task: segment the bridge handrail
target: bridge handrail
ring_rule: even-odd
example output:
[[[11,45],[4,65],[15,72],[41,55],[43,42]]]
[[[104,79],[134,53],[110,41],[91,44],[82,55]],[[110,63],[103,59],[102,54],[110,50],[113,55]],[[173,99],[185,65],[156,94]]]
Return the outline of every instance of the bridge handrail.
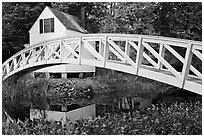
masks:
[[[123,38],[125,37],[134,38],[132,39],[142,37],[144,41],[145,39],[146,41],[150,40],[156,42],[160,41],[164,42],[176,42],[177,44],[180,43],[179,47],[180,46],[183,47],[187,47],[187,45],[185,45],[190,43],[193,44],[193,49],[203,50],[202,49],[202,42],[200,41],[189,40],[176,38],[167,37],[157,36],[146,35],[132,34],[112,34],[101,33],[97,34],[84,34],[80,36],[85,37],[97,37],[104,38],[105,36],[114,37],[118,37]],[[47,42],[55,41],[58,40],[63,39],[78,38],[79,36],[75,37],[77,36],[70,37],[64,36],[65,37],[60,37],[52,39],[37,43],[37,44],[32,45],[29,47],[22,49],[21,52],[27,51],[29,49],[34,48],[38,46]],[[12,56],[3,63],[3,67],[7,62],[10,62],[13,58],[14,57],[19,55],[22,54],[18,52]]]
[[[193,55],[202,61],[202,42],[198,41],[189,40],[173,38],[157,36],[144,35],[132,34],[106,34],[103,33],[99,34],[84,34],[79,36],[67,37],[68,36],[52,39],[35,44],[25,48],[11,57],[3,63],[3,75],[4,79],[9,76],[25,68],[31,67],[33,65],[38,65],[44,63],[40,61],[50,62],[57,61],[54,63],[77,63],[82,64],[89,65],[90,61],[95,61],[95,65],[101,67],[106,67],[107,63],[111,69],[118,69],[117,66],[121,63],[127,66],[120,66],[120,69],[126,73],[125,67],[132,70],[128,70],[128,73],[130,73],[138,75],[138,69],[144,66],[142,62],[144,57],[149,63],[146,67],[152,67],[157,70],[161,71],[163,70],[167,71],[180,83],[179,86],[183,87],[186,79],[190,76],[196,79],[202,80],[202,73],[200,70],[200,63],[194,67],[195,64],[192,64],[192,59]],[[175,69],[164,57],[165,51],[166,49],[178,59],[182,64],[182,71]],[[82,56],[83,50],[90,52],[95,59],[91,60],[88,60]],[[178,47],[185,48],[185,57],[181,56],[173,47]],[[136,58],[133,54],[134,57],[130,56],[130,47],[137,51]],[[117,61],[117,58],[121,61],[114,65],[109,63],[112,61]],[[109,52],[112,52],[116,57],[112,56],[109,56]],[[193,75],[189,74],[189,69],[194,73]],[[72,60],[72,56],[76,57],[76,59]],[[160,48],[158,53],[158,48],[155,49],[155,46]],[[97,45],[96,49],[92,48]],[[98,44],[94,44],[95,42],[99,42]],[[165,65],[165,69],[161,67]],[[79,50],[77,54],[76,50]],[[150,52],[152,55],[148,55]],[[148,74],[149,76],[152,74]],[[153,79],[157,79],[156,77]]]

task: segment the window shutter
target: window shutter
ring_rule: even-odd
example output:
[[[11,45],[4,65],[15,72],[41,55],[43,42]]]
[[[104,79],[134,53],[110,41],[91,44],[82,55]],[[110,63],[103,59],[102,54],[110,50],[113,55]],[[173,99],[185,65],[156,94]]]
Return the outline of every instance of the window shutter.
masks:
[[[44,33],[43,32],[43,19],[40,19],[40,34]]]

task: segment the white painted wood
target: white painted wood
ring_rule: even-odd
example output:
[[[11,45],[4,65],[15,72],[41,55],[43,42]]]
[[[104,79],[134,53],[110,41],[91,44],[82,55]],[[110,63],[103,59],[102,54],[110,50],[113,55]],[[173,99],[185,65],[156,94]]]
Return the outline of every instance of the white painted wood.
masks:
[[[125,60],[122,55],[118,53],[115,49],[110,46],[109,45],[109,50],[115,54],[122,62],[125,62]],[[103,44],[106,44],[104,42],[103,40]]]
[[[24,51],[21,55],[22,59],[22,62],[21,62],[23,66],[24,66],[26,62],[25,63],[26,60],[25,53]]]
[[[140,76],[151,79],[161,82],[176,86],[177,87],[179,87],[180,83],[179,84],[179,79],[176,78],[176,77],[169,75],[164,74],[159,72],[150,70],[145,68],[146,67],[140,67],[138,74],[138,76]]]
[[[182,47],[186,48],[188,46],[186,45],[187,43],[185,40],[184,42],[180,41],[177,40],[177,41],[166,40],[168,39],[165,40],[164,38],[144,38],[144,42],[156,43],[160,44],[161,43],[169,45],[174,45],[175,46]]]
[[[175,75],[178,79],[180,79],[180,75],[167,61],[161,57],[159,55],[150,45],[144,42],[143,41],[143,45],[158,59],[160,59],[161,63],[169,70],[170,70],[171,73]]]
[[[194,49],[192,49],[192,51],[194,54],[195,55],[201,60],[202,60],[202,54],[198,51]]]
[[[125,54],[128,56],[130,56],[130,47],[129,42],[130,41],[126,40],[125,49]],[[127,60],[124,62],[127,63]]]
[[[147,59],[155,68],[157,67],[157,63],[153,60],[144,52],[143,53],[143,57]],[[133,42],[129,41],[129,42],[137,51],[138,53],[138,46]]]
[[[73,49],[75,52],[79,47],[79,51],[80,51],[80,50],[79,46],[80,48],[79,44],[78,44],[74,46]],[[70,57],[72,54],[73,53],[68,53],[68,54],[66,58],[70,58]],[[82,53],[83,52],[81,52],[81,53]],[[80,52],[79,52],[79,53],[80,53]]]
[[[202,42],[197,43],[196,41],[192,41],[191,43],[193,43],[193,49],[198,50],[202,50]]]
[[[172,48],[170,46],[166,45],[164,45],[166,49],[167,49],[178,59],[184,64],[185,63],[185,59]],[[196,68],[191,65],[190,68],[200,79],[202,76],[202,75]]]
[[[106,34],[105,38],[104,49],[103,59],[104,57],[103,64],[105,68],[106,66],[106,62],[108,61],[109,55],[109,48],[108,37]]]
[[[41,55],[41,54],[45,47],[41,49],[39,53],[38,52],[34,62],[37,62],[39,58]],[[48,45],[47,44],[47,46],[48,46]],[[48,58],[49,60],[49,57]]]
[[[128,40],[129,41],[138,41],[139,39],[140,38],[133,36],[135,37],[126,37],[128,36],[125,37],[121,35],[122,36],[109,36],[109,40],[110,39],[114,41],[124,41]]]
[[[57,37],[61,37],[66,36],[66,28],[59,20],[49,9],[50,8],[45,8],[38,18],[34,24],[31,28],[29,32],[30,36],[30,45],[32,45],[36,44],[40,42],[43,42],[45,40],[49,40]],[[45,19],[47,18],[54,18],[54,32],[50,33],[46,33],[40,34],[39,28],[40,24],[39,26],[39,20],[41,19]],[[70,34],[71,34],[75,32],[70,32]]]
[[[82,42],[82,36],[80,36],[79,43],[79,57],[80,63],[79,63],[81,66],[81,62],[83,51],[84,46]]]
[[[17,61],[16,57],[13,58],[14,66],[14,71],[17,67]]]
[[[123,56],[120,55],[115,49],[110,46],[109,47],[110,51],[114,53],[122,62],[125,62],[125,58],[124,60]]]
[[[177,58],[184,63],[184,66],[181,74],[174,70],[174,69],[162,56],[161,51],[159,54],[147,43],[143,42],[140,40],[137,45],[143,45],[143,49],[145,47],[157,58],[162,61],[160,62],[174,75],[170,75],[160,72],[165,70],[164,69],[156,70],[157,63],[154,62],[146,53],[142,52],[140,48],[132,41],[128,41],[128,45],[132,46],[136,49],[138,54],[142,55],[136,57],[140,57],[140,59],[137,58],[140,62],[144,56],[154,67],[150,67],[153,69],[147,69],[142,66],[138,67],[138,75],[141,76],[159,81],[189,90],[202,95],[202,84],[200,84],[202,80],[202,74],[195,68],[191,64],[191,60],[194,53],[200,60],[203,54],[196,50],[200,50],[198,42],[195,49],[195,43],[191,43],[186,52],[185,60],[179,53],[177,53],[174,49],[167,45],[163,46],[168,50]],[[45,43],[41,43],[32,47],[29,47],[17,53],[13,56],[3,63],[2,67],[3,71],[3,80],[8,77],[24,69],[28,69],[32,67],[42,65],[40,66],[45,66],[45,64],[55,65],[57,64],[66,63],[80,65],[80,60],[78,59],[62,57],[62,52],[56,51],[59,46],[61,46],[60,49],[65,48],[59,42],[60,39],[56,39],[56,41],[47,41],[46,44],[51,43],[46,47]],[[136,74],[135,68],[128,64],[123,63],[120,61],[112,61],[108,60],[109,51],[115,51],[116,55],[117,56],[126,60],[129,58],[128,52],[128,47],[125,48],[125,52],[120,49],[118,45],[117,45],[112,41],[108,39],[109,35],[103,35],[103,37],[100,37],[101,42],[101,48],[98,53],[94,48],[92,50],[98,54],[96,56],[100,55],[102,60],[98,60],[93,58],[86,58],[85,56],[81,56],[82,65],[88,65],[109,68],[107,69],[112,69],[132,74]],[[69,43],[69,38],[65,38],[63,41],[66,39],[66,43],[70,44],[70,48],[75,52],[78,46],[77,41],[73,41]],[[80,50],[85,53],[89,51],[91,46],[90,42],[94,42],[97,40],[91,40],[91,37],[89,37],[89,42],[83,40],[88,43],[88,51],[84,48]],[[189,81],[189,69],[193,71],[197,76],[192,76],[196,79],[190,79],[194,81]],[[51,55],[53,54],[59,57],[61,58],[57,59],[55,57],[47,58],[47,55]],[[161,40],[161,43],[163,43],[161,38],[156,38],[156,41]],[[83,41],[77,38],[83,46]],[[26,58],[25,53],[30,53]],[[180,43],[184,44],[185,42],[181,41]],[[106,37],[103,43],[102,40]],[[115,36],[111,34],[112,38]],[[174,43],[178,41],[173,40]],[[110,43],[112,46],[108,47]],[[124,37],[126,35],[120,35]],[[70,43],[76,43],[76,45]],[[36,48],[40,48],[37,50],[36,52]],[[125,41],[130,40],[129,38]],[[17,57],[19,58],[17,61]],[[104,49],[104,51],[101,50]]]
[[[104,50],[104,43],[103,45],[102,40],[100,40],[99,43],[99,53],[102,57],[103,56]]]
[[[138,48],[137,46],[138,51],[137,49],[136,63],[136,74],[138,74],[138,72],[143,60],[143,53],[144,47],[142,43],[143,39],[144,38],[140,37],[138,43]]]
[[[143,57],[147,59],[149,62],[150,63],[156,68],[158,67],[157,63],[153,60],[144,52],[143,53]]]
[[[118,71],[125,72],[131,74],[135,74],[133,75],[137,74],[135,72],[135,68],[133,68],[133,67],[129,65],[129,66],[124,64],[114,63],[116,62],[107,61],[106,63],[106,67],[105,68],[116,70]]]
[[[84,65],[90,65],[90,61],[92,65],[99,67],[103,67],[104,65],[103,61],[99,60],[87,59],[81,59],[81,64]]]
[[[193,92],[198,94],[202,95],[202,90],[203,92],[202,88],[202,84],[198,84],[194,82],[186,80],[183,87],[185,89]]]
[[[54,50],[50,45],[47,45],[48,48],[52,51],[50,55],[48,57],[49,60],[52,55],[53,54],[57,56],[58,56],[59,60],[60,58],[60,57],[59,53]],[[58,49],[59,44],[57,47]]]
[[[93,55],[98,59],[101,60],[103,60],[103,57],[90,45],[87,41],[83,40],[82,40],[84,44],[84,47]]]
[[[7,75],[8,75],[10,71],[9,67],[10,69],[9,64],[9,63],[6,64],[6,69]]]
[[[123,52],[118,46],[119,45],[114,44],[116,43],[111,40],[109,38],[108,41],[117,51],[119,53],[130,63],[134,68],[136,65],[134,61],[132,61],[132,59]]]
[[[69,53],[70,51],[72,55],[73,54],[75,57],[80,58],[80,57],[75,51],[75,50],[70,47],[68,43],[63,42],[64,47],[67,49],[68,49]],[[70,55],[69,54],[69,56],[70,56]]]
[[[191,63],[193,54],[192,49],[192,45],[191,42],[188,46],[187,50],[186,51],[185,59],[183,67],[181,76],[180,81],[181,87],[182,89],[184,85],[186,80],[189,73]]]
[[[29,60],[32,54],[31,50],[29,50],[29,54],[25,59],[25,64],[24,65],[28,64],[29,62]]]
[[[162,42],[160,45],[159,51],[159,55],[164,59],[165,51],[164,44]],[[158,64],[157,69],[161,69],[163,65],[158,57]]]
[[[202,75],[196,68],[191,65],[190,68],[190,70],[194,72],[198,78],[202,79]]]

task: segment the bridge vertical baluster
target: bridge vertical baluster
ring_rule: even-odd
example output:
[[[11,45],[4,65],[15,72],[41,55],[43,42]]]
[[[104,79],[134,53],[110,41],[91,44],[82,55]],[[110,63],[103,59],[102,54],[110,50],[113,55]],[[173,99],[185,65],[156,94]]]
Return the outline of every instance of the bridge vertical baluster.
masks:
[[[103,56],[104,60],[103,61],[104,67],[106,67],[106,62],[108,61],[109,55],[109,48],[108,37],[106,34],[105,39],[104,45],[105,43],[104,48],[104,55]]]
[[[36,55],[35,48],[32,48],[32,57],[31,61],[34,66],[35,61],[34,63],[34,61],[36,60]]]
[[[181,88],[183,88],[184,85],[189,73],[190,68],[193,55],[192,49],[193,45],[194,44],[190,43],[187,48],[185,56],[185,58],[184,62],[181,76],[180,80],[181,84]]]
[[[9,67],[10,69],[9,65],[9,61],[6,65],[6,72],[7,74],[5,75],[8,75],[10,71]]]
[[[13,60],[14,64],[14,72],[16,70],[17,66],[17,60],[15,56]]]
[[[102,38],[99,42],[99,53],[102,57],[103,55],[104,49],[104,45],[102,45]]]
[[[21,54],[22,58],[22,66],[24,66],[26,62],[25,53],[23,53]]]
[[[45,42],[43,43],[44,47],[45,59],[46,64],[47,64],[48,58],[48,50],[47,43]]]
[[[82,36],[80,36],[79,43],[79,64],[81,65],[82,54],[83,52],[83,46],[82,48],[83,44]]]
[[[143,39],[144,38],[140,37],[138,43],[137,53],[136,60],[136,74],[138,74],[138,72],[143,60],[143,55],[144,47],[142,43]]]
[[[126,40],[125,50],[125,54],[129,56],[130,54],[130,47],[129,42],[130,41]],[[127,61],[126,59],[124,63],[127,63]]]
[[[163,43],[160,44],[159,52],[159,56],[160,56],[164,59],[165,52],[166,50]],[[163,65],[161,62],[160,58],[158,58],[158,64],[157,69],[160,69],[158,70],[162,69]]]
[[[65,53],[64,55],[65,49],[63,45],[62,38],[60,38],[60,60],[62,64],[64,57]]]

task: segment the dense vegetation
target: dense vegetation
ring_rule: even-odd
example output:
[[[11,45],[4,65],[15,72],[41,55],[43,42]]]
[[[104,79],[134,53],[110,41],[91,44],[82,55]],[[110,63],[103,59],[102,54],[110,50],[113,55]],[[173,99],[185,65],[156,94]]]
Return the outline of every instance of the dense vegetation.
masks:
[[[78,103],[83,106],[94,103],[99,104],[106,102],[109,104],[115,99],[129,94],[132,96],[137,95],[145,97],[152,97],[154,100],[152,105],[146,108],[142,108],[127,112],[119,111],[101,113],[96,117],[89,119],[85,119],[74,122],[67,123],[66,127],[62,128],[59,122],[40,120],[42,121],[33,121],[27,120],[23,123],[12,123],[6,122],[6,116],[3,120],[3,134],[90,134],[140,134],[138,135],[147,134],[201,134],[202,126],[202,107],[201,96],[185,91],[178,91],[178,89],[167,85],[142,78],[132,75],[106,70],[102,70],[100,75],[96,76],[95,78],[63,80],[52,80],[48,81],[42,78],[34,79],[22,78],[18,80],[16,84],[9,85],[3,84],[3,106],[12,118],[16,119],[16,122],[19,119],[24,120],[22,116],[29,118],[25,113],[30,113],[25,111],[24,107],[30,108],[31,103],[33,108],[46,109],[47,104],[50,102],[53,104],[66,104]]]
[[[114,103],[113,100],[117,100],[121,97],[130,96],[134,97],[139,95],[145,98],[154,98],[158,93],[165,92],[172,87],[162,83],[156,82],[128,74],[121,73],[103,69],[99,69],[96,72],[101,73],[94,78],[78,79],[52,79],[48,80],[43,78],[38,78],[36,79],[28,77],[23,77],[19,79],[16,83],[12,82],[12,77],[3,82],[2,92],[2,96],[3,106],[13,118],[24,120],[23,116],[28,117],[25,113],[28,113],[26,112],[23,113],[23,109],[33,107],[31,108],[46,109],[48,105],[54,105],[73,104],[77,103],[81,106],[85,106],[92,103],[99,104],[104,103],[109,104]]]
[[[129,135],[202,135],[202,114],[201,112],[202,106],[200,101],[193,101],[195,102],[189,101],[191,102],[174,102],[169,106],[162,102],[145,109],[139,111],[135,111],[131,113],[106,113],[106,115],[102,117],[99,116],[94,118],[86,119],[79,120],[75,122],[69,122],[63,129],[60,124],[52,121],[47,121],[41,120],[43,121],[33,122],[28,120],[24,123],[19,124],[15,123],[6,124],[5,122],[3,125],[3,134],[24,134],[40,135],[44,134],[49,135],[64,134],[73,135],[71,134],[80,135],[124,135],[122,134]]]
[[[42,3],[38,2],[2,2],[2,46],[3,62],[11,56],[23,48],[23,44],[29,44],[29,34],[28,32],[46,5],[54,8],[76,16],[80,17],[80,12],[81,7],[85,7],[86,11],[85,23],[87,27],[86,28],[89,32],[94,33],[116,33],[139,34],[145,34],[165,36],[195,40],[202,40],[202,2],[71,2],[46,2]]]

